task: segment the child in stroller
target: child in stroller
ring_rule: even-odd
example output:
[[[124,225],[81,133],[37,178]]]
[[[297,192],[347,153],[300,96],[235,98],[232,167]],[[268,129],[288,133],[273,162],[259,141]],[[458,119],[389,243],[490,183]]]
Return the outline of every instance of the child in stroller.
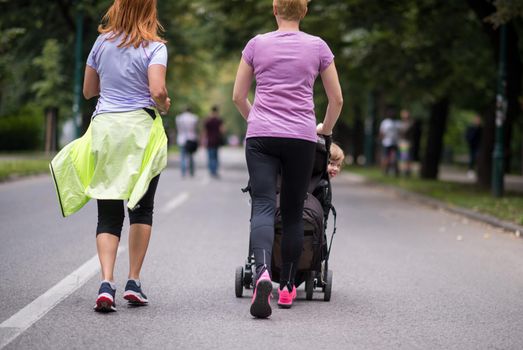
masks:
[[[337,176],[341,170],[345,156],[344,152],[336,143],[332,143],[330,147],[330,153],[327,170],[329,179],[331,179]]]
[[[311,301],[315,289],[321,289],[325,301],[329,301],[331,296],[333,272],[327,268],[333,237],[336,231],[336,212],[331,202],[332,198],[329,171],[328,173],[329,155],[331,149],[331,137],[319,135],[316,147],[315,160],[304,208],[303,218],[304,222],[304,240],[302,254],[299,262],[295,279],[296,288],[305,281],[306,299]],[[244,288],[249,289],[253,288],[253,283],[256,279],[254,275],[254,257],[249,246],[249,253],[245,265],[237,267],[235,277],[235,293],[237,297],[242,297]],[[271,277],[274,282],[279,281],[282,263],[281,258],[281,248],[282,226],[281,217],[279,209],[279,194],[277,198],[278,207],[275,217],[275,231],[271,269]],[[334,220],[333,229],[329,243],[326,234],[328,217],[332,210]],[[249,186],[241,191],[249,192]],[[339,153],[337,155],[339,161]]]

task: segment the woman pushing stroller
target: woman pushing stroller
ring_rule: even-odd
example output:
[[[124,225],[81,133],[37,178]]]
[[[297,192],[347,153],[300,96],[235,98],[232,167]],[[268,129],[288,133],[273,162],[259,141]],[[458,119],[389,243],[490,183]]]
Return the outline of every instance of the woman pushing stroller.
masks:
[[[333,55],[327,44],[320,38],[300,31],[300,22],[307,13],[307,0],[273,0],[273,10],[279,30],[256,36],[249,41],[243,51],[234,86],[233,101],[248,124],[246,139],[246,158],[250,180],[252,209],[250,241],[256,267],[255,287],[250,312],[254,317],[265,318],[271,315],[270,298],[272,294],[271,267],[278,175],[281,171],[281,208],[283,231],[281,246],[282,269],[278,291],[278,305],[283,308],[290,308],[296,296],[294,281],[303,243],[303,224],[302,219],[304,203],[313,165],[317,139],[317,134],[330,135],[342,108],[343,100]],[[323,123],[316,125],[313,98],[313,84],[319,74],[329,102]],[[248,99],[248,94],[254,77],[257,81],[254,105]]]

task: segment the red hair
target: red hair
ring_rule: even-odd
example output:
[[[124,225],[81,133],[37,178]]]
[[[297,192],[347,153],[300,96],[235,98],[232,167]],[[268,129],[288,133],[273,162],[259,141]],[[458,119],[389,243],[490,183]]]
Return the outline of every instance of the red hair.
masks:
[[[123,35],[122,41],[117,47],[128,47],[133,46],[136,48],[140,45],[147,46],[150,41],[166,42],[160,37],[159,32],[165,31],[157,18],[156,0],[115,0],[113,4],[102,18],[102,22],[97,29],[101,34],[108,33],[112,33],[110,40]]]

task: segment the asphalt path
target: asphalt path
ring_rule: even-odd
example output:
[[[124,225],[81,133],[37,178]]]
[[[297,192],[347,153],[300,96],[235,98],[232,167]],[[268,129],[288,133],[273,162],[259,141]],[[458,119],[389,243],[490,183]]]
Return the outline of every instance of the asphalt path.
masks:
[[[117,313],[99,314],[92,311],[99,283],[97,271],[76,289],[63,297],[44,314],[31,314],[35,319],[27,329],[5,326],[28,305],[32,305],[96,255],[95,241],[96,209],[94,201],[68,219],[61,217],[50,176],[40,176],[0,184],[0,294],[0,344],[8,343],[4,349],[243,349],[247,348],[326,349],[523,349],[523,331],[520,323],[523,312],[523,240],[480,223],[401,199],[391,192],[365,184],[356,177],[344,173],[333,181],[334,203],[338,212],[337,233],[334,239],[330,267],[334,272],[332,300],[324,303],[322,292],[315,293],[313,301],[306,301],[303,286],[298,293],[298,298],[291,310],[279,310],[273,301],[273,315],[267,320],[255,320],[249,314],[250,290],[241,298],[234,297],[234,270],[244,262],[247,252],[250,207],[247,196],[239,190],[248,180],[241,149],[224,150],[221,180],[210,179],[203,165],[204,153],[198,155],[199,166],[195,178],[181,179],[175,158],[161,176],[156,199],[153,235],[142,273],[142,281],[151,305],[141,308],[129,308],[121,298],[127,275],[128,254],[124,249],[116,261]],[[120,246],[127,247],[126,225]]]

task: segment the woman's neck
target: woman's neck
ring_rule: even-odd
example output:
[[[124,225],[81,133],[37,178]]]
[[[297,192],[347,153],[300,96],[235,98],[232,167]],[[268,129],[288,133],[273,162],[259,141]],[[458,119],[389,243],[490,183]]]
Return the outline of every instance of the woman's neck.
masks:
[[[278,18],[277,17],[278,31],[290,32],[295,31],[300,31],[299,24],[301,23],[298,21],[290,21]]]

